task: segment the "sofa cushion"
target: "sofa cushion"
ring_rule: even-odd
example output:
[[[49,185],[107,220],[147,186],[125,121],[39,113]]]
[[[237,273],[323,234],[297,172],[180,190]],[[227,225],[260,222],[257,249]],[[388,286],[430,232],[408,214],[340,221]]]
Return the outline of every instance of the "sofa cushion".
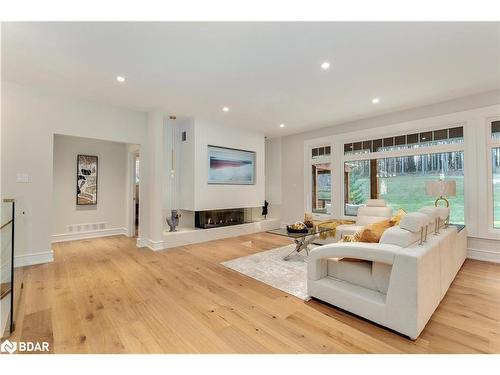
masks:
[[[449,207],[436,207],[436,211],[439,218],[440,218],[441,222],[445,221],[448,217],[450,213],[450,211]]]
[[[371,207],[386,207],[386,202],[382,199],[368,199],[366,203],[366,206]]]
[[[363,261],[353,262],[345,262],[334,258],[332,259],[328,259],[327,266],[327,272],[330,277],[379,292],[386,294],[388,289],[392,266],[376,262]]]
[[[429,218],[429,220],[428,225],[429,225],[433,226],[437,217],[438,217],[438,211],[436,207],[431,206],[428,206],[421,208],[418,212],[426,214]]]
[[[383,233],[381,238],[379,242],[385,244],[390,244],[399,246],[406,247],[415,242],[419,241],[420,237],[420,232],[413,232],[403,229],[399,226],[395,226],[388,229]]]
[[[418,212],[412,212],[405,215],[401,220],[399,226],[403,229],[407,230],[414,233],[420,232],[423,227],[427,225],[429,221],[429,217],[425,214]]]
[[[386,295],[388,290],[392,269],[392,265],[390,265],[378,262],[372,262],[372,278],[378,290]]]
[[[344,225],[341,225],[337,226],[336,231],[338,233],[339,237],[340,238],[346,235],[352,235],[361,230],[363,227],[362,225],[348,224]]]
[[[359,207],[356,220],[356,225],[365,225],[382,220],[385,218],[390,218],[392,215],[392,209],[389,207]]]
[[[371,275],[371,262],[367,261],[347,262],[334,258],[328,259],[327,266],[327,270],[328,276],[360,286],[368,288],[373,290],[377,290]]]

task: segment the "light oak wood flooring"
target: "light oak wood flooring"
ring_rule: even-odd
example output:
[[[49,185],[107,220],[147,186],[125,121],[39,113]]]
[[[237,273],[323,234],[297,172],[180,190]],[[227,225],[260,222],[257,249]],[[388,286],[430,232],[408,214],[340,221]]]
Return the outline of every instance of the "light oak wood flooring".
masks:
[[[466,261],[441,304],[418,339],[414,341],[317,300],[306,302],[222,266],[219,262],[286,245],[291,241],[282,237],[265,233],[251,235],[197,244],[158,252],[136,247],[135,239],[119,236],[54,244],[55,259],[53,263],[28,267],[24,271],[24,289],[13,339],[28,341],[50,341],[51,352],[58,353],[500,353],[500,265],[470,260]]]

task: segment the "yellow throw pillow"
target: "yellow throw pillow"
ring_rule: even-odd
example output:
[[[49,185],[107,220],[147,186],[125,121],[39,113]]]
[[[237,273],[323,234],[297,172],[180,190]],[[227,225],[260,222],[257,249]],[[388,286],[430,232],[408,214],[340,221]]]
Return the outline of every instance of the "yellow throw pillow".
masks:
[[[378,243],[382,235],[385,230],[393,226],[394,222],[390,219],[386,219],[381,221],[370,224],[364,227],[359,233],[359,241],[357,242]]]
[[[393,226],[399,225],[400,222],[403,216],[404,217],[406,215],[406,211],[400,208],[396,212],[391,219],[394,223]]]

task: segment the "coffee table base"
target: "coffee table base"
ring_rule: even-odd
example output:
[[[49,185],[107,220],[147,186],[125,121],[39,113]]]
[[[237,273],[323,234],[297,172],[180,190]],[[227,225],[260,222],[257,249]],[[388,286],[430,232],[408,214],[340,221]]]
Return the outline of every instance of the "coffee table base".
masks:
[[[282,259],[286,261],[290,260],[291,256],[295,254],[299,254],[301,251],[305,250],[307,255],[309,255],[309,251],[308,246],[316,239],[317,235],[313,235],[306,237],[302,238],[294,239],[294,241],[296,245],[295,249]]]

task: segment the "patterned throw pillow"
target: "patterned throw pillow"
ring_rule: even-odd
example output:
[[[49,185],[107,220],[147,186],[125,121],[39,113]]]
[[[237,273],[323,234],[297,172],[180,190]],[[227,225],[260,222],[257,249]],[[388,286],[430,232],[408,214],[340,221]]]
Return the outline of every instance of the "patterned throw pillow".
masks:
[[[401,221],[402,217],[406,215],[406,211],[401,208],[399,208],[396,213],[395,213],[391,219],[394,223],[393,225],[395,226],[399,225],[400,221]]]

